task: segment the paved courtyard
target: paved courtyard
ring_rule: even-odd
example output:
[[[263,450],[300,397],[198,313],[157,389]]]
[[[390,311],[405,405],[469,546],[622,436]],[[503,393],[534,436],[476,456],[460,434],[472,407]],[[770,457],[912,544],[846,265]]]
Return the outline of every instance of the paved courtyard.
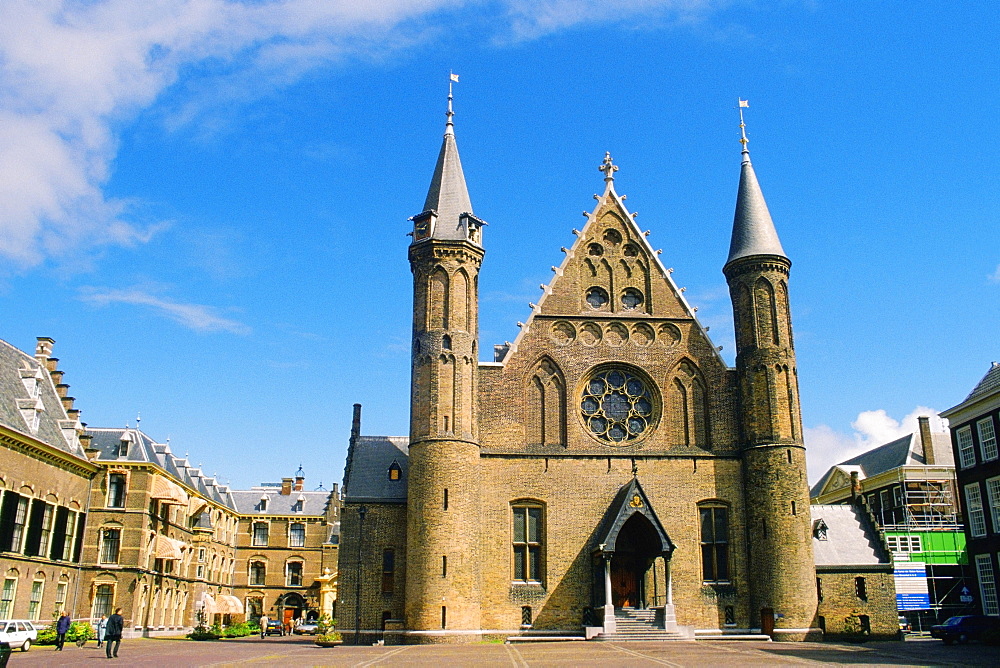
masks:
[[[94,666],[114,663],[125,666],[225,666],[229,665],[298,666],[465,666],[560,667],[590,665],[631,667],[644,666],[769,666],[793,665],[976,666],[1000,665],[1000,652],[991,646],[973,645],[945,647],[939,640],[919,639],[902,642],[876,642],[857,645],[825,643],[705,642],[651,642],[617,643],[576,642],[517,644],[480,644],[464,646],[404,646],[400,647],[344,646],[328,649],[316,647],[307,636],[263,639],[254,638],[209,642],[199,642],[171,639],[139,639],[123,642],[119,659],[109,663],[93,641],[83,648],[68,645],[62,653],[50,647],[34,647],[27,653],[13,652],[8,666]]]

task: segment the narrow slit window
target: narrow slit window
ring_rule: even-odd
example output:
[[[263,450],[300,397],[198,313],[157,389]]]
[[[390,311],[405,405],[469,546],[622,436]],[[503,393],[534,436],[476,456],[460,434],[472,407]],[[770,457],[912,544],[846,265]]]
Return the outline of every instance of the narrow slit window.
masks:
[[[442,577],[446,577],[447,575],[447,556],[443,554],[442,559]]]
[[[443,491],[443,509],[448,511],[449,503],[449,495],[448,490],[446,487]]]

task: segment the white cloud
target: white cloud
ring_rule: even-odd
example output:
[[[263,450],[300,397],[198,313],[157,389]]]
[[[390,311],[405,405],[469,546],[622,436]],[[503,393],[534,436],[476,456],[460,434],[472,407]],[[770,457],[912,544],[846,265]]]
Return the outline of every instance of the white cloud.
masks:
[[[190,122],[207,108],[262,95],[296,80],[309,69],[350,58],[368,58],[396,52],[434,34],[444,22],[466,22],[526,38],[584,23],[669,13],[680,18],[710,11],[716,3],[709,0],[384,0],[375,3],[350,0],[107,0],[91,2],[64,0],[4,0],[0,5],[0,253],[23,269],[50,259],[64,259],[88,246],[141,244],[159,228],[155,225],[143,229],[130,218],[127,203],[107,196],[104,190],[117,149],[115,130],[159,100],[168,89],[178,94],[171,101],[170,123]],[[504,20],[488,22],[484,15],[498,14]]]
[[[669,20],[679,23],[697,23],[713,10],[732,3],[720,0],[508,0],[507,4],[511,25],[512,36],[516,39],[530,39],[583,24],[596,23],[627,23],[640,16],[643,20],[640,25],[647,26],[650,20]]]
[[[138,289],[114,290],[105,290],[95,289],[80,296],[83,301],[100,306],[107,306],[111,304],[128,304],[148,307],[152,311],[194,331],[207,333],[214,332],[225,332],[237,334],[249,334],[251,330],[248,326],[238,321],[223,317],[217,313],[217,309],[206,305],[181,303],[153,295]]]
[[[991,282],[995,282],[1000,283],[1000,265],[998,265],[994,273],[988,276],[988,278]]]
[[[911,433],[918,431],[918,416],[929,416],[931,429],[935,432],[947,432],[947,422],[938,417],[938,410],[923,406],[919,406],[900,420],[893,419],[884,409],[862,411],[851,425],[853,431],[849,433],[839,432],[826,425],[804,428],[804,438],[807,449],[808,472],[810,483],[814,483],[832,466]]]

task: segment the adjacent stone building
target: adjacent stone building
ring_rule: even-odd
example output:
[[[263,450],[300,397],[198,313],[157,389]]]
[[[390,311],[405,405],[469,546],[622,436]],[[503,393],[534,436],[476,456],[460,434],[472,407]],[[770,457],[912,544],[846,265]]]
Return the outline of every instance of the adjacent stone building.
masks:
[[[818,603],[818,623],[828,638],[898,639],[899,632],[892,562],[889,551],[866,504],[856,497],[853,503],[832,505],[813,505],[810,509],[813,520],[813,544],[816,567],[816,592]]]
[[[331,493],[325,490],[309,491],[304,489],[305,478],[301,467],[293,478],[285,478],[279,483],[265,483],[244,491],[234,491],[230,493],[239,516],[236,546],[239,558],[236,580],[236,594],[246,605],[247,615],[258,618],[264,612],[271,619],[279,619],[290,625],[301,619],[316,619],[325,608],[321,603],[321,585],[324,574],[328,575],[337,567],[339,531],[339,497],[337,485]],[[329,605],[325,611],[332,616],[336,613],[334,605]]]
[[[52,356],[53,339],[38,338],[34,357],[0,340],[0,511],[0,619],[50,620],[64,610],[74,610],[81,591],[79,567],[91,482],[99,468],[85,456],[86,436],[56,358]]]
[[[962,514],[958,504],[954,462],[949,434],[931,431],[930,416],[918,417],[919,430],[831,467],[812,489],[813,502],[818,504],[853,503],[859,497],[864,499],[896,563],[901,564],[899,576],[903,582],[910,582],[921,568],[925,573],[926,587],[917,587],[908,592],[898,592],[899,614],[907,617],[913,630],[925,630],[953,615],[972,614],[977,608],[967,595],[975,586],[968,559]],[[927,594],[918,596],[906,596],[913,593]]]
[[[965,526],[970,564],[974,566],[978,584],[978,594],[975,598],[984,615],[1000,616],[1000,590],[996,582],[1000,561],[1000,456],[998,452],[997,434],[1000,429],[1000,364],[994,361],[986,374],[961,403],[941,413],[950,423],[953,453],[958,467],[957,476],[965,518]]]
[[[409,255],[414,291],[410,432],[408,438],[362,437],[356,420],[346,469],[341,559],[340,627],[365,642],[386,629],[388,641],[459,642],[523,632],[617,637],[618,624],[644,623],[664,634],[767,633],[780,640],[818,637],[813,545],[788,287],[790,261],[781,246],[750,161],[745,134],[733,232],[724,272],[730,288],[736,326],[736,367],[728,366],[617,189],[616,167],[608,154],[602,163],[604,189],[512,344],[497,345],[494,362],[478,361],[478,276],[485,253],[484,222],[474,214],[456,146],[450,97],[445,135],[423,211],[414,217]]]
[[[42,337],[33,357],[0,340],[0,618],[24,618],[46,623],[64,609],[76,619],[96,619],[121,607],[128,635],[173,635],[193,627],[198,621],[227,623],[266,613],[289,622],[336,612],[340,490],[305,490],[302,468],[293,478],[243,491],[231,490],[137,428],[86,428],[52,353],[53,340]]]
[[[338,490],[305,491],[302,469],[292,478],[246,490],[232,490],[173,454],[168,444],[157,443],[139,429],[90,429],[92,459],[102,467],[93,487],[90,516],[83,552],[85,596],[77,610],[80,616],[96,618],[119,606],[132,635],[172,635],[202,622],[224,624],[259,617],[262,612],[293,624],[301,618],[319,617],[319,577],[336,563],[339,502]]]
[[[91,457],[101,468],[92,490],[90,518],[83,551],[85,595],[76,613],[82,617],[98,618],[121,606],[130,634],[169,635],[197,624],[197,612],[204,612],[207,623],[235,618],[244,613],[243,601],[233,596],[238,520],[230,490],[188,463],[186,459],[174,456],[168,444],[157,443],[139,429],[99,428],[87,432],[92,436]]]

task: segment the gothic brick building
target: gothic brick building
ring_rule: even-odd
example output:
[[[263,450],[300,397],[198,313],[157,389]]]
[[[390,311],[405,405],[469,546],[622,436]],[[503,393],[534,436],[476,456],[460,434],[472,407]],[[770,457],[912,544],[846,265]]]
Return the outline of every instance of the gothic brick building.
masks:
[[[729,257],[723,269],[730,288],[736,325],[736,367],[728,367],[617,191],[611,155],[602,162],[605,190],[512,345],[496,347],[495,362],[478,361],[478,275],[485,251],[482,220],[474,215],[457,150],[450,96],[446,131],[423,211],[414,217],[409,255],[414,287],[410,437],[362,437],[357,412],[345,474],[339,623],[349,634],[357,623],[362,635],[387,629],[405,642],[456,642],[521,632],[614,636],[632,610],[653,610],[651,624],[664,633],[765,632],[780,640],[818,635],[812,535],[788,290],[790,259],[784,254],[751,164],[744,133],[741,171]]]

